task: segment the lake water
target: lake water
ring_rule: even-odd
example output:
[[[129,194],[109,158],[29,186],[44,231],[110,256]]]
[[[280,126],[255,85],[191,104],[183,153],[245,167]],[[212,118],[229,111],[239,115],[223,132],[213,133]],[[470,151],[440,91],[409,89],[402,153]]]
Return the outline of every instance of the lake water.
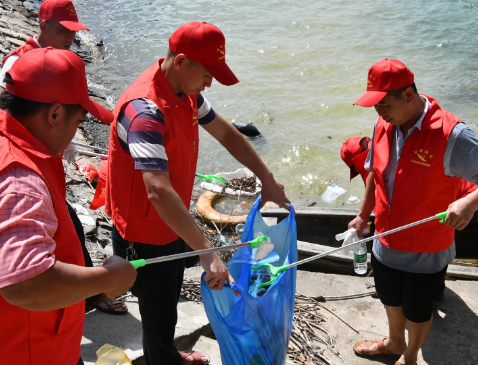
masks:
[[[413,71],[419,92],[434,96],[441,105],[459,117],[478,132],[478,57],[473,61],[474,54],[478,50],[477,5],[464,1],[424,0],[366,1],[312,1],[246,0],[240,1],[80,0],[75,3],[81,21],[92,31],[82,35],[83,41],[92,45],[99,62],[87,68],[90,86],[108,96],[112,103],[143,70],[166,54],[169,35],[183,23],[193,20],[206,21],[217,25],[226,36],[227,62],[241,82],[228,88],[215,82],[204,94],[217,111],[229,121],[251,121],[266,138],[250,142],[279,180],[285,185],[287,195],[295,205],[308,204],[315,201],[320,206],[358,208],[359,203],[347,204],[350,196],[363,197],[363,184],[359,176],[350,183],[348,168],[341,160],[339,152],[342,144],[348,137],[356,135],[371,135],[376,118],[374,109],[351,105],[365,91],[368,68],[382,58],[398,58]],[[202,131],[201,136],[198,172],[207,174],[234,170],[240,166],[218,143]],[[320,194],[333,182],[348,190],[329,206],[320,200]],[[100,39],[104,42],[103,48],[94,46]]]

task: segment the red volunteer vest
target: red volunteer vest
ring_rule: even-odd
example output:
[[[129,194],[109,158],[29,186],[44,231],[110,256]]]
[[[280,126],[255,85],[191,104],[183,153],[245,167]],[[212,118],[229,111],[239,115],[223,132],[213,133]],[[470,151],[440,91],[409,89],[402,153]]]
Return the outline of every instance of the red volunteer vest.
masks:
[[[63,309],[47,311],[31,311],[9,304],[0,294],[0,338],[2,362],[6,364],[39,365],[76,365],[80,357],[80,345],[83,331],[84,319],[84,301]],[[46,183],[52,198],[58,223],[58,227],[54,237],[56,247],[54,253],[57,261],[84,266],[84,260],[80,243],[66,206],[66,187],[63,166],[61,160],[58,156],[54,156],[16,120],[4,112],[0,110],[0,173],[12,164],[19,163],[31,169],[40,175]]]
[[[2,68],[9,56],[16,55],[21,56],[25,53],[32,50],[37,48],[41,48],[39,44],[33,39],[33,36],[29,36],[31,37],[27,40],[25,44],[19,47],[12,51],[4,57],[2,64]]]
[[[160,66],[165,59],[161,59],[142,73],[122,95],[116,105],[114,112],[115,119],[111,125],[109,147],[105,210],[112,218],[114,224],[121,235],[124,239],[137,242],[160,245],[168,244],[179,237],[159,216],[148,198],[141,170],[134,169],[134,161],[130,154],[124,151],[119,141],[117,129],[117,119],[123,106],[130,101],[141,98],[147,98],[155,103],[163,113],[166,126],[166,131],[163,143],[168,160],[169,175],[172,186],[181,198],[186,207],[189,208],[195,176],[198,153],[198,124],[197,95],[184,95],[182,99],[173,92],[162,72]]]
[[[455,125],[462,122],[455,116],[440,107],[434,98],[427,96],[431,104],[429,109],[422,123],[421,131],[416,129],[406,142],[401,153],[396,172],[392,203],[390,203],[386,189],[383,173],[388,164],[394,128],[380,117],[377,123],[374,139],[373,171],[376,188],[375,195],[375,225],[377,234],[423,219],[447,210],[450,203],[476,189],[476,185],[465,183],[457,177],[445,177],[443,162],[448,139],[451,132]],[[435,220],[392,234],[378,238],[382,244],[395,250],[426,253],[443,251],[452,244],[455,232],[451,227]]]

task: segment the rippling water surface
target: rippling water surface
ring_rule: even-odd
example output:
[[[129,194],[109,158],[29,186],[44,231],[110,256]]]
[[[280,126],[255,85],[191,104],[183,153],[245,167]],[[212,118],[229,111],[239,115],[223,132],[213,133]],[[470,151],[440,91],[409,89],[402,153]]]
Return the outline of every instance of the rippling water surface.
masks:
[[[144,0],[127,1],[99,0],[81,0],[75,2],[81,20],[90,28],[91,32],[81,37],[92,45],[102,39],[105,45],[94,52],[101,61],[88,68],[90,84],[114,101],[131,82],[157,59],[166,55],[168,36],[184,22],[194,20],[211,22],[218,26],[226,35],[227,63],[242,82],[228,88],[215,82],[204,94],[217,111],[229,121],[252,121],[266,138],[250,142],[285,187],[287,194],[296,205],[316,202],[321,206],[327,206],[319,197],[326,186],[335,182],[348,191],[329,206],[358,208],[359,204],[347,204],[350,195],[363,197],[363,183],[357,178],[350,183],[347,168],[340,158],[340,147],[348,137],[356,135],[371,135],[376,117],[375,110],[351,105],[365,90],[368,68],[381,58],[399,58],[413,71],[419,92],[434,96],[442,106],[457,115],[478,132],[478,59],[472,60],[478,48],[477,5],[464,1],[424,0],[366,1],[289,1],[267,0],[176,1]],[[202,132],[198,171],[207,174],[236,169],[239,165],[220,145]]]

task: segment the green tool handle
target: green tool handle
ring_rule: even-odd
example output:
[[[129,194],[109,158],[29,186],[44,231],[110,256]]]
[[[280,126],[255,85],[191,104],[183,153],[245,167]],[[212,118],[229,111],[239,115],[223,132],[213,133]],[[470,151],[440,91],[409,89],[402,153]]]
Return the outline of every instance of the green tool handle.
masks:
[[[441,220],[440,221],[440,223],[444,223],[445,221],[446,216],[448,215],[448,211],[446,211],[435,215],[436,218]]]
[[[145,259],[138,259],[140,260],[135,260],[130,262],[133,266],[136,270],[137,269],[146,265],[147,263]]]
[[[218,247],[202,250],[194,251],[178,254],[156,258],[148,259],[142,259],[131,261],[129,262],[137,269],[144,266],[148,264],[155,263],[163,262],[195,256],[204,254],[217,252],[221,251],[230,250],[246,246],[250,246],[253,248],[258,248],[261,243],[268,240],[268,236],[264,235],[253,240],[246,242],[234,245]]]
[[[210,183],[211,179],[215,179],[221,182],[226,184],[228,181],[221,177],[213,175],[210,175],[196,174],[196,176]]]

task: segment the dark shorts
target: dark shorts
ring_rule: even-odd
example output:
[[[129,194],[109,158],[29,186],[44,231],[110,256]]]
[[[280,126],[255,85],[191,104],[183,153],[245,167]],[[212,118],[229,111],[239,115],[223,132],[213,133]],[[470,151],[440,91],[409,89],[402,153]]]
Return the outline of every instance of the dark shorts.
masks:
[[[412,273],[391,268],[383,264],[372,255],[372,266],[374,271],[375,287],[382,303],[387,306],[396,307],[402,306],[403,313],[406,319],[416,323],[422,323],[431,319],[433,308],[432,300],[443,282],[447,268],[447,266],[439,272],[430,274],[424,273]]]

